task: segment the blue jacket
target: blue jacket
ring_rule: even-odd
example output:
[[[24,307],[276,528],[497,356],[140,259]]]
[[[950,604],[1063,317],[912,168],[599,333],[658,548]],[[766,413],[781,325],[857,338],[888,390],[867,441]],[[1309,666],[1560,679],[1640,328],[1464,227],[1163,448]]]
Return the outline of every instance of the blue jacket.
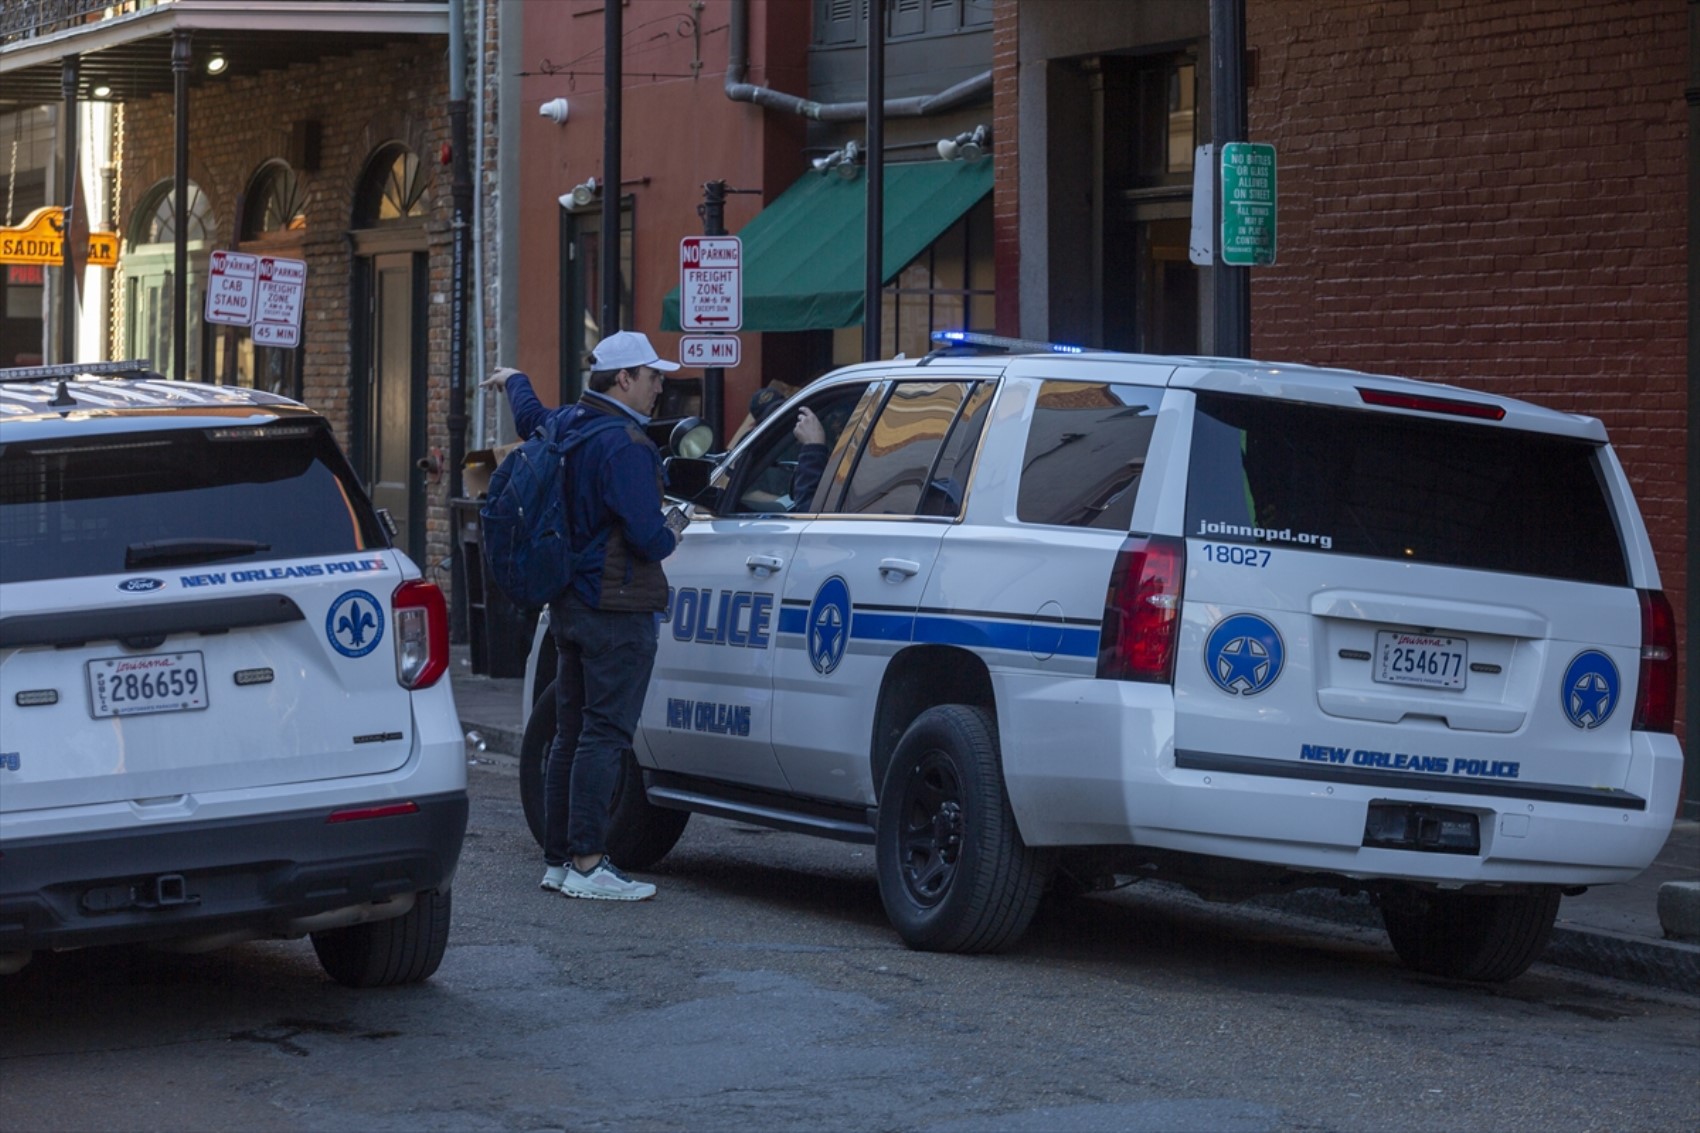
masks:
[[[569,429],[593,415],[611,415],[627,419],[625,429],[604,429],[570,453],[565,485],[570,538],[574,549],[588,548],[570,590],[585,605],[598,609],[652,612],[666,608],[668,584],[660,562],[676,548],[678,538],[665,526],[662,508],[662,470],[660,454],[639,425],[616,401],[590,393],[575,404],[548,410],[537,397],[526,374],[510,375],[506,388],[518,435],[527,438],[550,416],[566,418],[560,424]],[[594,544],[598,534],[607,531],[607,540],[599,547]]]

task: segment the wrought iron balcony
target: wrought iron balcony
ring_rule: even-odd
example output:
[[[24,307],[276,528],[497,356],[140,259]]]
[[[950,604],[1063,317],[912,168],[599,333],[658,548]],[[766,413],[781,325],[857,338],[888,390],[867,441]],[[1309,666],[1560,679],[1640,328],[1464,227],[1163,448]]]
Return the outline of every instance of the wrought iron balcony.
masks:
[[[176,33],[191,32],[196,51],[215,50],[230,58],[230,74],[272,69],[382,41],[448,34],[448,0],[270,0],[262,5],[243,0],[0,0],[0,107],[46,103],[60,98],[60,61],[75,57],[80,61],[79,97],[140,98],[170,89],[170,41]],[[97,88],[111,93],[94,96]]]

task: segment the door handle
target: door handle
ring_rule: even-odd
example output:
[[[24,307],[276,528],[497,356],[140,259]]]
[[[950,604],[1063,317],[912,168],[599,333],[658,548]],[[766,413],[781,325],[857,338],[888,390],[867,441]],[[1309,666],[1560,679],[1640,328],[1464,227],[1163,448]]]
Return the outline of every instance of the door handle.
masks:
[[[920,564],[913,561],[894,558],[881,559],[879,570],[882,576],[887,582],[898,582],[916,575],[920,569]]]
[[[760,578],[765,578],[779,570],[783,564],[783,559],[777,556],[767,555],[751,555],[746,560],[746,567]]]

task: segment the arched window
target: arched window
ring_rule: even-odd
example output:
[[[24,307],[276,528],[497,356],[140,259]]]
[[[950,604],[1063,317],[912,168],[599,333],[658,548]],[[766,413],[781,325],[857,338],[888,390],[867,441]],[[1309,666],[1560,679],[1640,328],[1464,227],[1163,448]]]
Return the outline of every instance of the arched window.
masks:
[[[134,215],[130,233],[131,247],[174,243],[176,230],[176,195],[171,182],[161,182],[152,189]],[[210,203],[197,184],[190,182],[188,192],[188,230],[190,243],[211,243],[214,233]]]
[[[427,183],[424,166],[415,155],[403,145],[393,144],[380,149],[369,162],[361,181],[355,204],[354,227],[366,228],[394,222],[423,219],[428,213],[424,199]]]
[[[176,198],[173,182],[161,181],[148,192],[130,218],[123,263],[124,284],[125,354],[127,358],[149,360],[156,370],[170,374],[173,361],[173,297],[179,282],[175,278]],[[188,280],[182,282],[187,288],[187,328],[186,377],[198,381],[201,376],[202,309],[208,266],[208,255],[217,238],[211,203],[196,183],[189,183],[187,199]]]
[[[241,238],[245,242],[258,240],[277,235],[303,232],[306,228],[306,193],[296,172],[284,161],[271,161],[262,166],[252,179],[246,192]]]

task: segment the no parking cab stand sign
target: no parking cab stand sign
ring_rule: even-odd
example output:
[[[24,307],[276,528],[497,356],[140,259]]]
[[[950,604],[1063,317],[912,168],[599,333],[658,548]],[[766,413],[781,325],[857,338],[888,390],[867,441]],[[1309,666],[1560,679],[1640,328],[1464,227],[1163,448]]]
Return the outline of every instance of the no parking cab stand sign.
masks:
[[[307,267],[305,261],[216,250],[210,257],[205,319],[209,323],[250,327],[254,344],[272,347],[298,347]]]

